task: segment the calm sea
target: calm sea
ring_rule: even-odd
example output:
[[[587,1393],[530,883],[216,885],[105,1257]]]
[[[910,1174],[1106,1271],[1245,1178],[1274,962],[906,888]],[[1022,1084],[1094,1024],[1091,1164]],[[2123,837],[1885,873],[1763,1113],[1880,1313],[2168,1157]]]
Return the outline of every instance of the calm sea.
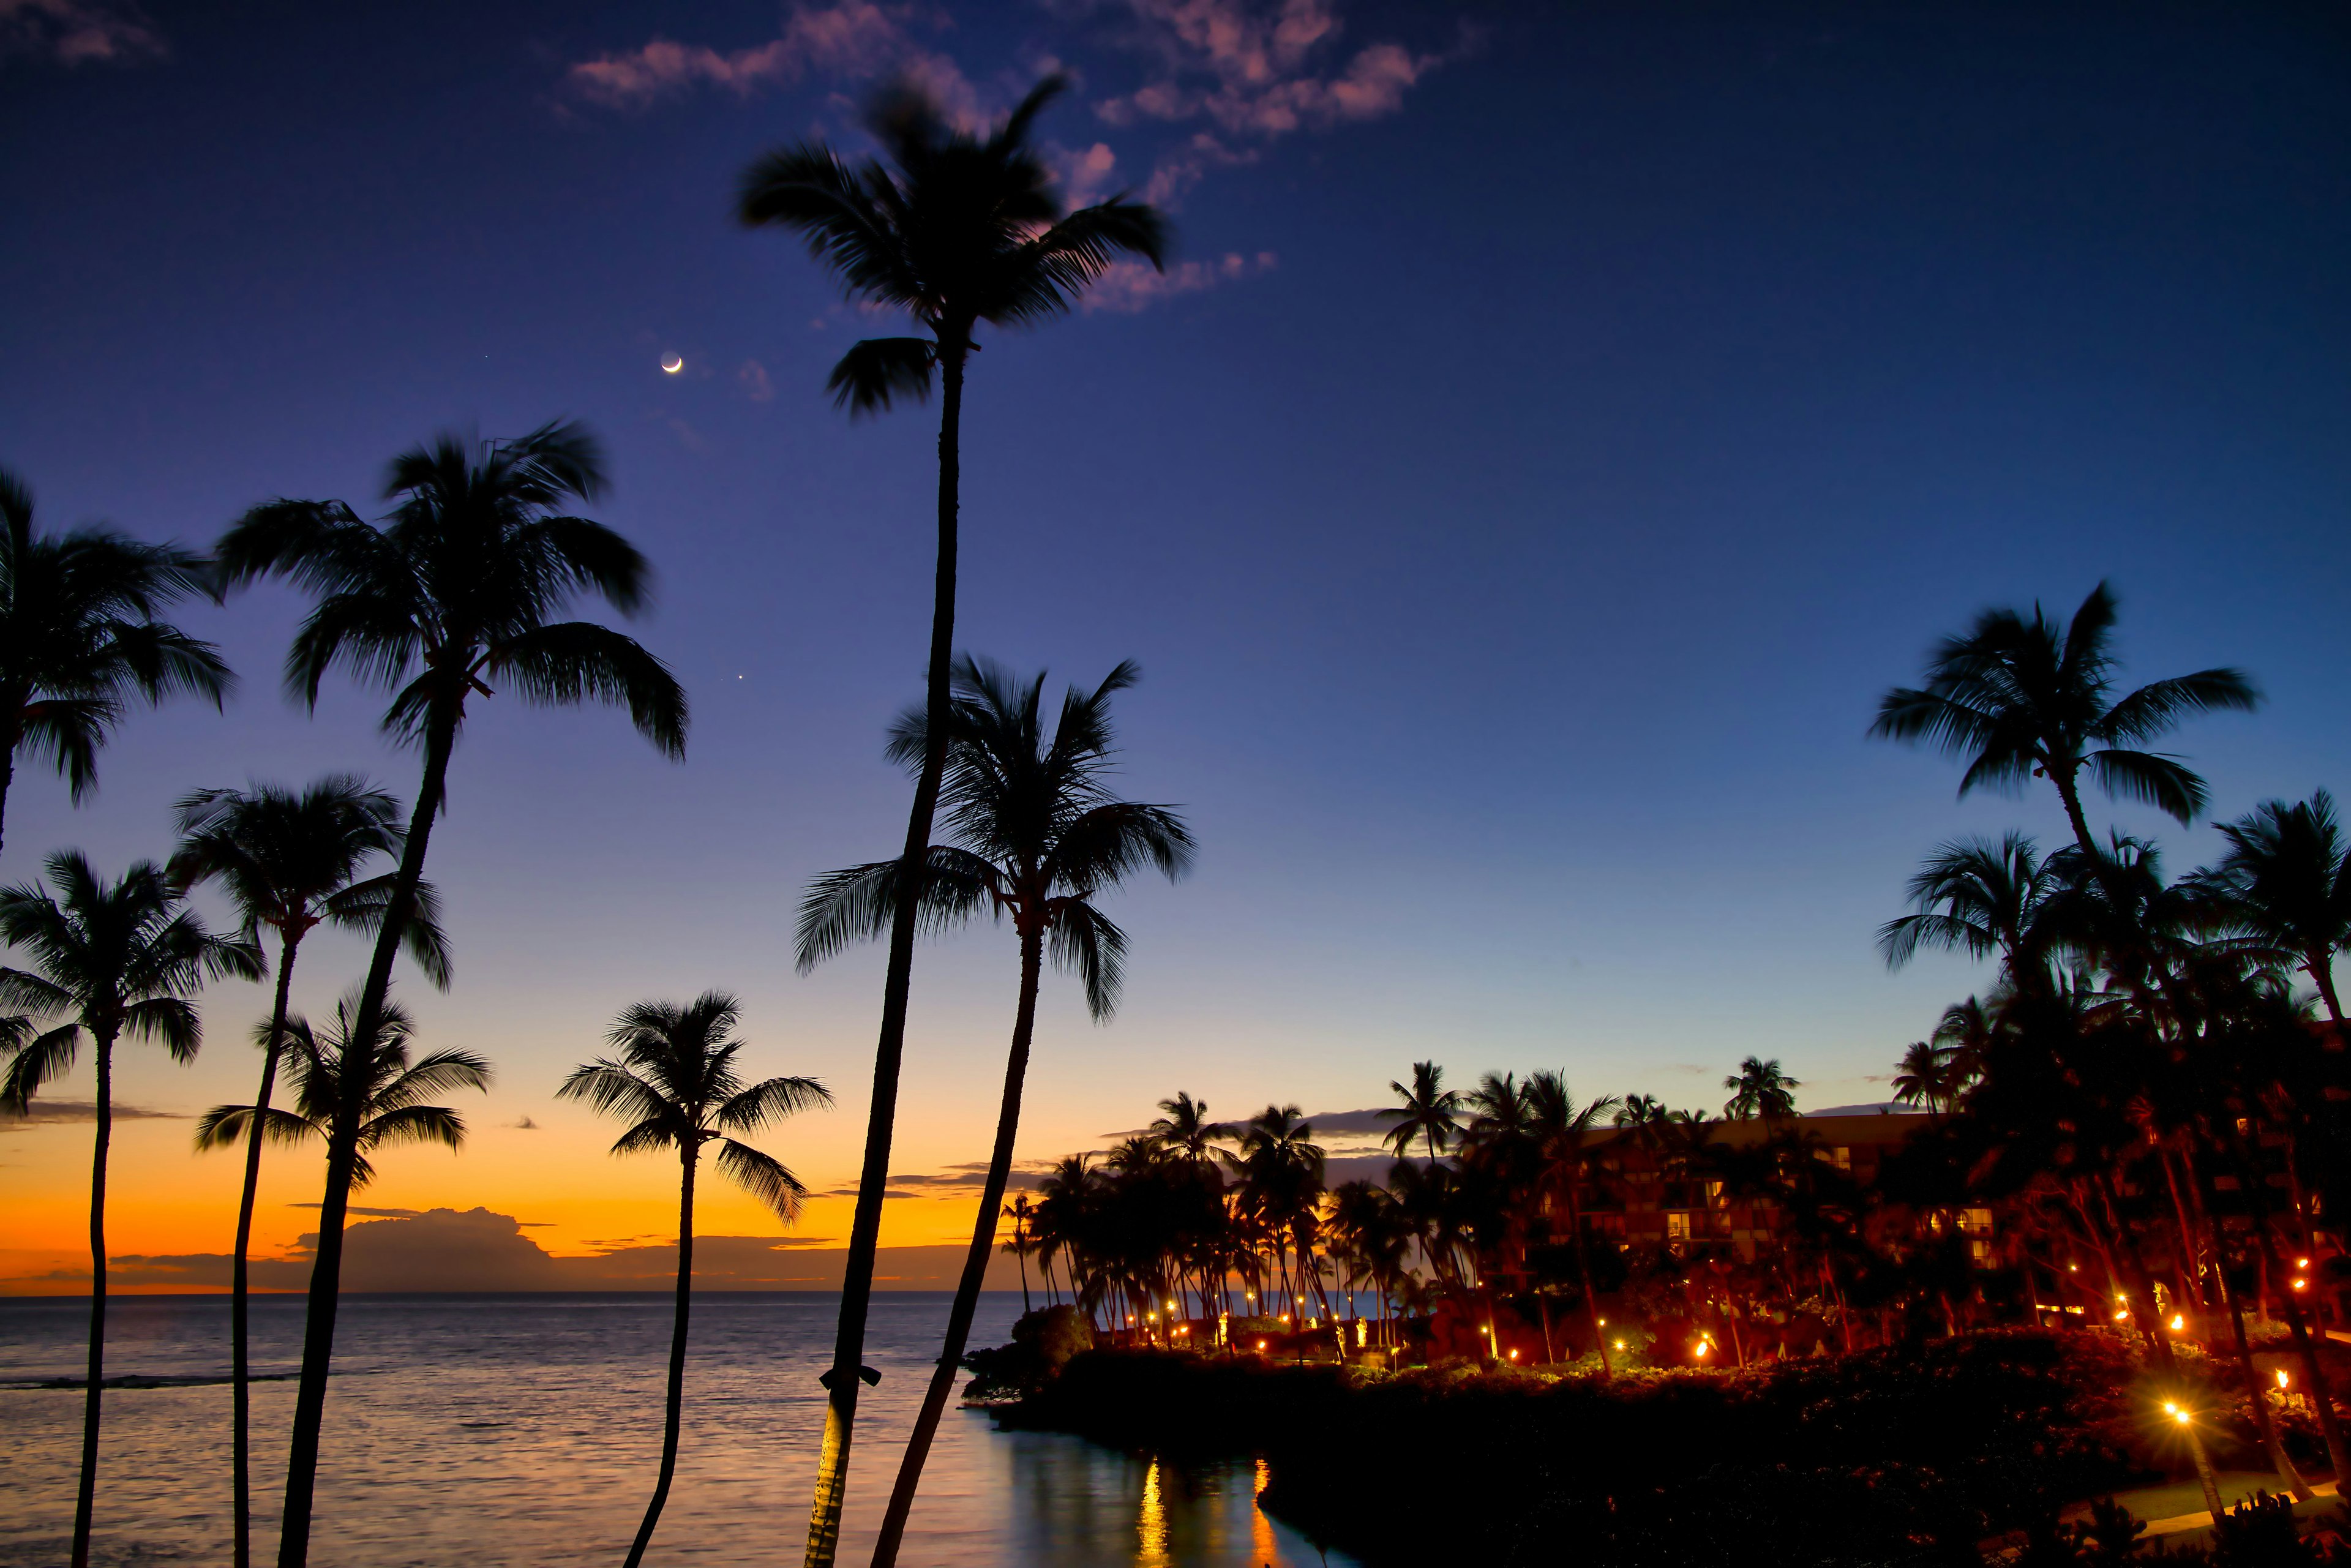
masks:
[[[619,1564],[648,1499],[658,1458],[669,1298],[631,1295],[347,1297],[342,1308],[312,1557],[323,1568]],[[983,1413],[951,1408],[935,1446],[901,1562],[975,1568],[1249,1568],[1339,1564],[1256,1508],[1257,1468],[1248,1461],[1184,1469],[1054,1435],[998,1433]],[[836,1297],[812,1292],[697,1297],[680,1470],[649,1563],[797,1564],[804,1534]],[[101,1563],[228,1560],[228,1391],[223,1383],[193,1383],[107,1393],[95,1554]],[[26,1385],[80,1372],[87,1300],[0,1299],[0,1563],[37,1565],[66,1563],[78,1446],[80,1391]],[[867,1360],[884,1375],[863,1397],[841,1563],[863,1563],[946,1312],[944,1292],[877,1295]],[[113,1303],[108,1375],[195,1380],[225,1375],[227,1305],[222,1297],[133,1297]],[[294,1384],[273,1380],[256,1386],[256,1563],[275,1559],[269,1504],[280,1482]],[[256,1301],[256,1371],[290,1373],[299,1351],[300,1300],[270,1296]],[[1002,1343],[1020,1305],[1018,1293],[984,1299],[974,1343]]]

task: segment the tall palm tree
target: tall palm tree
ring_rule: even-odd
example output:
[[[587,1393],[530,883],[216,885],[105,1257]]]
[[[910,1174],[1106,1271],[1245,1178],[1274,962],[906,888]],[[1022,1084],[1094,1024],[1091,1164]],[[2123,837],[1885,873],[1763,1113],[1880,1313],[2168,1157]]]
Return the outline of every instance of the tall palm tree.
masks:
[[[104,1236],[114,1047],[122,1037],[159,1042],[176,1061],[191,1061],[202,1042],[201,1019],[190,998],[211,977],[260,978],[265,971],[260,953],[252,944],[213,935],[189,909],[165,870],[151,862],[134,862],[119,881],[106,883],[78,851],[50,855],[46,866],[49,884],[0,888],[0,939],[25,954],[34,969],[0,968],[0,1005],[25,1010],[0,1019],[0,1043],[12,1056],[0,1092],[0,1105],[22,1115],[41,1086],[71,1067],[85,1031],[92,1043],[96,1071],[95,1134],[89,1211],[92,1288],[81,1462],[72,1550],[73,1568],[88,1565],[100,1428],[108,1275]],[[63,1019],[45,1030],[36,1019]]]
[[[2231,848],[2203,882],[2223,895],[2231,922],[2297,962],[2311,977],[2341,1041],[2347,1026],[2332,972],[2335,956],[2351,946],[2351,845],[2346,845],[2331,795],[2322,788],[2304,802],[2266,801],[2247,815],[2219,829]]]
[[[1123,801],[1109,788],[1115,747],[1110,699],[1136,681],[1135,666],[1123,662],[1092,692],[1071,689],[1048,736],[1042,697],[1044,674],[1026,682],[968,654],[956,664],[942,799],[955,845],[932,848],[921,898],[930,918],[950,923],[984,908],[1011,922],[1019,949],[1020,984],[996,1134],[971,1243],[951,1311],[945,1343],[907,1448],[875,1550],[876,1565],[893,1563],[928,1449],[955,1381],[988,1261],[1017,1134],[1042,970],[1047,956],[1080,976],[1093,1019],[1105,1022],[1115,1009],[1125,948],[1125,935],[1097,908],[1095,899],[1147,866],[1175,880],[1190,864],[1194,841],[1179,818],[1166,807]],[[798,957],[803,973],[855,939],[883,936],[894,919],[904,862],[895,860],[849,868],[820,880],[802,904]],[[888,749],[893,759],[912,769],[925,767],[934,727],[926,709],[902,715]]]
[[[1389,1090],[1399,1098],[1400,1106],[1381,1109],[1379,1115],[1395,1122],[1384,1139],[1399,1159],[1405,1158],[1414,1139],[1424,1140],[1432,1164],[1452,1145],[1459,1130],[1463,1105],[1462,1092],[1443,1088],[1443,1068],[1432,1061],[1414,1062],[1411,1086],[1392,1080]]]
[[[1188,1092],[1179,1092],[1173,1097],[1156,1103],[1162,1114],[1150,1124],[1147,1132],[1170,1151],[1178,1153],[1196,1166],[1209,1161],[1214,1145],[1222,1130],[1207,1119],[1207,1105],[1203,1102],[1195,1100]]]
[[[1896,1103],[1924,1105],[1928,1112],[1938,1117],[1950,1105],[1957,1090],[1954,1071],[1959,1049],[1919,1040],[1906,1048],[1891,1084]]]
[[[605,486],[601,452],[592,435],[576,423],[549,423],[516,441],[492,444],[476,457],[466,442],[448,434],[393,459],[385,493],[396,503],[381,525],[368,523],[342,502],[277,500],[250,510],[219,541],[218,561],[232,585],[275,575],[312,591],[318,600],[287,655],[287,685],[313,707],[325,672],[337,665],[394,694],[382,727],[424,753],[422,777],[355,1016],[352,1036],[363,1048],[377,1036],[395,959],[416,910],[432,827],[444,807],[448,767],[471,701],[506,685],[532,705],[566,706],[590,700],[626,706],[636,727],[667,755],[682,758],[686,721],[685,696],[665,666],[636,643],[601,623],[554,620],[579,593],[595,593],[625,615],[643,606],[650,570],[633,546],[602,525],[562,511],[566,501],[592,499]],[[279,1568],[307,1565],[319,1441],[333,1348],[344,1224],[354,1151],[340,1131],[329,1146],[288,1461]],[[367,1075],[346,1074],[346,1092],[357,1094]],[[336,1126],[357,1126],[355,1103]]]
[[[1036,1249],[1032,1225],[1037,1208],[1024,1191],[1001,1206],[1000,1216],[1012,1222],[1013,1235],[1004,1245],[1004,1249],[1015,1256],[1019,1270],[1023,1301],[1024,1316],[1033,1310],[1025,1260]]]
[[[1029,140],[1037,117],[1066,83],[1053,76],[1036,85],[1001,126],[985,137],[955,129],[936,104],[909,87],[895,88],[874,103],[868,122],[889,159],[850,162],[820,141],[778,149],[746,170],[737,211],[746,225],[778,225],[799,235],[855,299],[908,316],[925,336],[862,340],[836,364],[828,384],[853,416],[885,410],[898,398],[926,399],[935,376],[942,389],[936,512],[937,541],[925,711],[935,719],[949,710],[957,564],[961,415],[966,369],[981,324],[1002,329],[1035,325],[1063,312],[1124,253],[1161,265],[1170,234],[1157,210],[1121,196],[1063,214],[1047,165]],[[833,1562],[849,1467],[873,1263],[888,1175],[921,878],[908,875],[893,912],[872,1097],[832,1365],[825,1375],[829,1406],[807,1548],[808,1568]],[[935,722],[912,801],[902,862],[921,867],[944,775],[946,726]]]
[[[217,880],[241,915],[240,937],[256,945],[265,928],[277,937],[277,983],[271,1015],[259,1038],[265,1058],[256,1103],[266,1113],[271,1101],[288,1012],[290,985],[300,946],[309,933],[323,925],[371,935],[381,924],[394,879],[387,873],[362,878],[360,871],[377,857],[396,861],[400,851],[399,802],[353,776],[334,774],[296,792],[276,786],[201,790],[183,799],[178,807],[181,839],[169,872],[183,887]],[[234,1563],[244,1568],[250,1561],[248,1258],[266,1115],[251,1119],[232,1264],[232,1460]],[[445,988],[450,975],[433,890],[423,884],[404,938],[412,956],[434,985]]]
[[[2058,879],[2030,837],[2011,831],[1996,844],[1980,837],[1946,842],[1930,854],[1907,885],[1912,913],[1886,923],[1878,932],[1877,944],[1890,969],[1902,967],[1922,948],[1964,951],[1973,958],[1998,957],[2011,984],[2029,984],[2043,965],[2048,940],[2042,921]]]
[[[189,693],[220,705],[235,680],[216,649],[156,617],[177,601],[210,591],[202,558],[172,546],[149,545],[109,529],[82,528],[60,536],[35,534],[33,495],[17,476],[0,468],[0,821],[20,751],[47,755],[78,802],[96,787],[96,755],[134,696],[154,704],[175,693]]]
[[[1575,1249],[1588,1327],[1599,1354],[1604,1376],[1613,1376],[1613,1364],[1604,1335],[1582,1214],[1582,1195],[1592,1135],[1604,1116],[1612,1116],[1626,1107],[1616,1096],[1602,1096],[1578,1104],[1561,1073],[1548,1071],[1531,1073],[1524,1093],[1531,1133],[1535,1141],[1543,1180],[1565,1198],[1568,1222]]]
[[[332,1143],[348,1096],[360,1107],[348,1138],[354,1150],[352,1186],[356,1192],[371,1185],[376,1173],[368,1155],[387,1146],[409,1144],[434,1145],[454,1150],[461,1148],[466,1127],[461,1115],[450,1107],[427,1103],[427,1098],[459,1089],[487,1090],[492,1075],[487,1062],[476,1054],[458,1048],[432,1052],[412,1062],[408,1052],[414,1028],[407,1012],[396,1003],[386,1004],[373,1049],[354,1049],[355,997],[339,1001],[333,1025],[321,1033],[299,1015],[288,1016],[280,1033],[294,1092],[294,1107],[234,1104],[216,1106],[198,1121],[194,1144],[199,1152],[232,1147],[257,1134],[288,1146],[317,1139]],[[366,1074],[356,1095],[349,1095],[345,1076],[356,1068]],[[256,1036],[266,1038],[266,1025]]]
[[[735,1062],[744,1045],[733,1036],[739,1020],[739,1002],[730,995],[710,990],[688,1004],[647,1000],[622,1010],[606,1038],[619,1053],[576,1068],[559,1089],[559,1097],[585,1100],[597,1111],[631,1124],[611,1149],[615,1155],[674,1149],[681,1163],[679,1249],[673,1336],[668,1369],[664,1446],[656,1488],[628,1555],[627,1568],[638,1568],[659,1521],[674,1477],[679,1444],[691,1300],[695,1194],[698,1166],[705,1148],[715,1144],[716,1168],[789,1225],[796,1220],[806,1188],[789,1167],[731,1134],[752,1134],[800,1111],[831,1104],[831,1092],[814,1078],[783,1075],[747,1085]]]
[[[1278,1271],[1295,1318],[1300,1309],[1295,1283],[1289,1263],[1291,1239],[1298,1234],[1298,1220],[1317,1207],[1324,1189],[1325,1150],[1313,1140],[1313,1129],[1297,1105],[1273,1104],[1230,1130],[1238,1150],[1220,1155],[1238,1178],[1238,1202],[1256,1214],[1268,1227]]]
[[[1723,1086],[1734,1092],[1732,1099],[1725,1104],[1724,1114],[1731,1119],[1775,1121],[1794,1114],[1793,1091],[1802,1084],[1786,1074],[1777,1058],[1768,1061],[1751,1056],[1742,1060],[1738,1071],[1723,1080]]]
[[[2036,605],[2030,621],[2010,608],[1985,611],[1966,636],[1946,638],[1930,655],[1924,688],[1895,688],[1884,695],[1871,735],[1910,742],[1924,741],[1969,764],[1959,790],[1962,797],[1980,787],[2015,793],[2029,777],[2046,778],[2057,790],[2081,852],[2095,860],[2099,852],[2082,807],[2081,780],[2085,771],[2108,796],[2149,803],[2186,824],[2203,810],[2207,795],[2202,779],[2171,757],[2137,748],[2170,732],[2186,717],[2206,711],[2254,709],[2261,695],[2242,672],[2222,666],[2156,682],[2117,697],[2114,690],[2116,598],[2101,581],[2063,629]]]

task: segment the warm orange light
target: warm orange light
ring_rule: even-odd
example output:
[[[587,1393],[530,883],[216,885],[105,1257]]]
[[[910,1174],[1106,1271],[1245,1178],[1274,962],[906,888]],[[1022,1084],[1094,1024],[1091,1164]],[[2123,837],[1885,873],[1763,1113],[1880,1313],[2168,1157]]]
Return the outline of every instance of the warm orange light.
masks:
[[[2114,1321],[2120,1322],[2126,1320],[2128,1316],[2127,1311],[2118,1310],[2113,1314]]]
[[[1694,1353],[1697,1356],[1702,1358],[1708,1354],[1710,1347],[1706,1342],[1701,1341],[1695,1346]]]
[[[2187,1411],[2183,1409],[2174,1412],[2175,1419],[2179,1424],[2187,1425],[2191,1422],[2191,1415]]]
[[[1266,1342],[1261,1339],[1256,1342],[1256,1349],[1261,1353],[1266,1347]]]
[[[2068,1271],[2078,1271],[2078,1263],[2070,1262],[2066,1265]]]
[[[1515,1349],[1511,1349],[1508,1354],[1508,1359],[1515,1363],[1519,1358],[1519,1352]]]
[[[2301,1279],[2296,1279],[2291,1281],[2292,1290],[2299,1291],[2306,1289],[2307,1281]]]
[[[2275,1378],[2278,1385],[2282,1390],[2287,1387],[2289,1384],[2289,1377],[2287,1372],[2282,1369],[2275,1372]]]
[[[1614,1341],[1614,1348],[1619,1351],[1623,1351],[1625,1347],[1625,1342],[1619,1340]]]
[[[2184,1314],[2176,1314],[2169,1321],[2168,1326],[2172,1333],[2182,1333],[2185,1328]]]
[[[2295,1267],[2299,1269],[2307,1269],[2310,1265],[2310,1260],[2306,1258],[2296,1259]]]

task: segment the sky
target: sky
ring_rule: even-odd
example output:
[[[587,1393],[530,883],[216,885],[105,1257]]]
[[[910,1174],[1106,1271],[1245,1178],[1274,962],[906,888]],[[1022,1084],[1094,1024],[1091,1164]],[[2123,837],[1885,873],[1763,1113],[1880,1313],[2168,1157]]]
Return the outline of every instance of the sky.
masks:
[[[1224,1113],[1360,1111],[1423,1058],[1466,1084],[1483,1071],[1562,1068],[1574,1089],[1715,1108],[1740,1057],[1779,1057],[1812,1107],[1883,1099],[1893,1058],[1987,977],[1951,958],[1887,973],[1871,942],[1923,853],[1960,833],[2064,831],[2050,798],[1957,800],[1950,763],[1865,737],[1876,698],[1987,605],[2072,607],[2102,579],[2120,593],[2126,679],[2237,664],[2268,694],[2262,712],[2199,720],[2176,737],[2223,817],[2351,779],[2343,593],[2351,559],[2351,29],[2325,7],[1355,5],[1335,0],[1010,0],[1006,4],[210,5],[0,0],[0,450],[54,528],[94,519],[198,546],[271,497],[342,497],[372,511],[390,457],[444,429],[496,436],[578,417],[607,443],[614,487],[594,510],[654,561],[658,602],[632,629],[686,684],[695,709],[687,761],[664,761],[612,712],[486,704],[466,732],[433,851],[459,967],[447,996],[408,989],[424,1037],[496,1063],[465,1151],[396,1154],[366,1197],[378,1225],[504,1225],[556,1260],[622,1254],[674,1234],[674,1172],[604,1153],[615,1132],[552,1091],[632,1001],[738,992],[754,1068],[821,1076],[841,1101],[768,1141],[820,1193],[789,1240],[818,1250],[845,1239],[879,1005],[878,950],[794,974],[792,910],[812,875],[893,851],[908,793],[880,739],[921,681],[932,534],[933,410],[851,423],[827,402],[825,373],[856,337],[903,329],[855,308],[789,236],[737,226],[731,193],[753,157],[806,137],[861,149],[860,105],[901,77],[979,123],[1057,68],[1073,82],[1039,131],[1072,201],[1124,190],[1168,207],[1180,245],[1165,273],[1124,269],[1068,319],[983,340],[966,420],[959,644],[1062,684],[1141,663],[1120,708],[1124,790],[1181,808],[1202,846],[1194,875],[1116,894],[1134,955],[1116,1020],[1092,1025],[1069,979],[1049,978],[1019,1150],[1028,1163],[1102,1145],[1182,1089]],[[75,844],[110,868],[169,851],[171,803],[193,789],[354,768],[404,794],[418,765],[376,732],[381,696],[335,679],[313,715],[282,697],[277,673],[301,601],[272,586],[184,614],[243,677],[225,713],[182,703],[126,723],[85,806],[36,768],[11,790],[0,879]],[[1017,981],[1009,931],[978,925],[921,951],[884,1242],[914,1249],[967,1235]],[[229,1245],[236,1162],[189,1153],[190,1114],[251,1094],[263,987],[214,988],[196,1065],[125,1051],[110,1248],[131,1258],[213,1259]],[[43,1121],[0,1129],[0,1289],[75,1289],[88,1182],[88,1061]],[[257,1235],[269,1257],[298,1257],[316,1162],[272,1155]],[[2102,802],[2099,823],[2158,836],[2181,870],[2216,853],[2213,831]],[[322,937],[297,969],[298,1003],[329,1009],[364,956]],[[704,1231],[774,1238],[747,1198],[705,1188]]]

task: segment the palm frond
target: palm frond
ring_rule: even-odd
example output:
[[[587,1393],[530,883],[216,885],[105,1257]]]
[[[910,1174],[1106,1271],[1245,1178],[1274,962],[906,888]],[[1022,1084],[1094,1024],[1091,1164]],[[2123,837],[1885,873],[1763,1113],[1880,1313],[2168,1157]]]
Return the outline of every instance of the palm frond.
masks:
[[[713,1118],[716,1124],[729,1131],[748,1134],[757,1133],[775,1122],[809,1110],[829,1108],[835,1103],[830,1090],[818,1079],[802,1076],[779,1076],[764,1081],[735,1094],[717,1108]]]
[[[922,402],[931,395],[936,360],[936,346],[928,339],[903,337],[864,340],[856,343],[837,361],[826,382],[837,407],[847,410],[853,419],[888,411],[898,399]]]
[[[688,715],[685,694],[665,664],[630,638],[594,622],[567,622],[534,627],[492,649],[485,671],[490,679],[509,679],[528,700],[542,706],[564,706],[591,700],[626,706],[635,727],[669,758],[683,759]]]
[[[729,1137],[719,1141],[716,1161],[719,1170],[739,1187],[771,1210],[787,1225],[796,1221],[807,1189],[792,1172],[774,1157]]]

